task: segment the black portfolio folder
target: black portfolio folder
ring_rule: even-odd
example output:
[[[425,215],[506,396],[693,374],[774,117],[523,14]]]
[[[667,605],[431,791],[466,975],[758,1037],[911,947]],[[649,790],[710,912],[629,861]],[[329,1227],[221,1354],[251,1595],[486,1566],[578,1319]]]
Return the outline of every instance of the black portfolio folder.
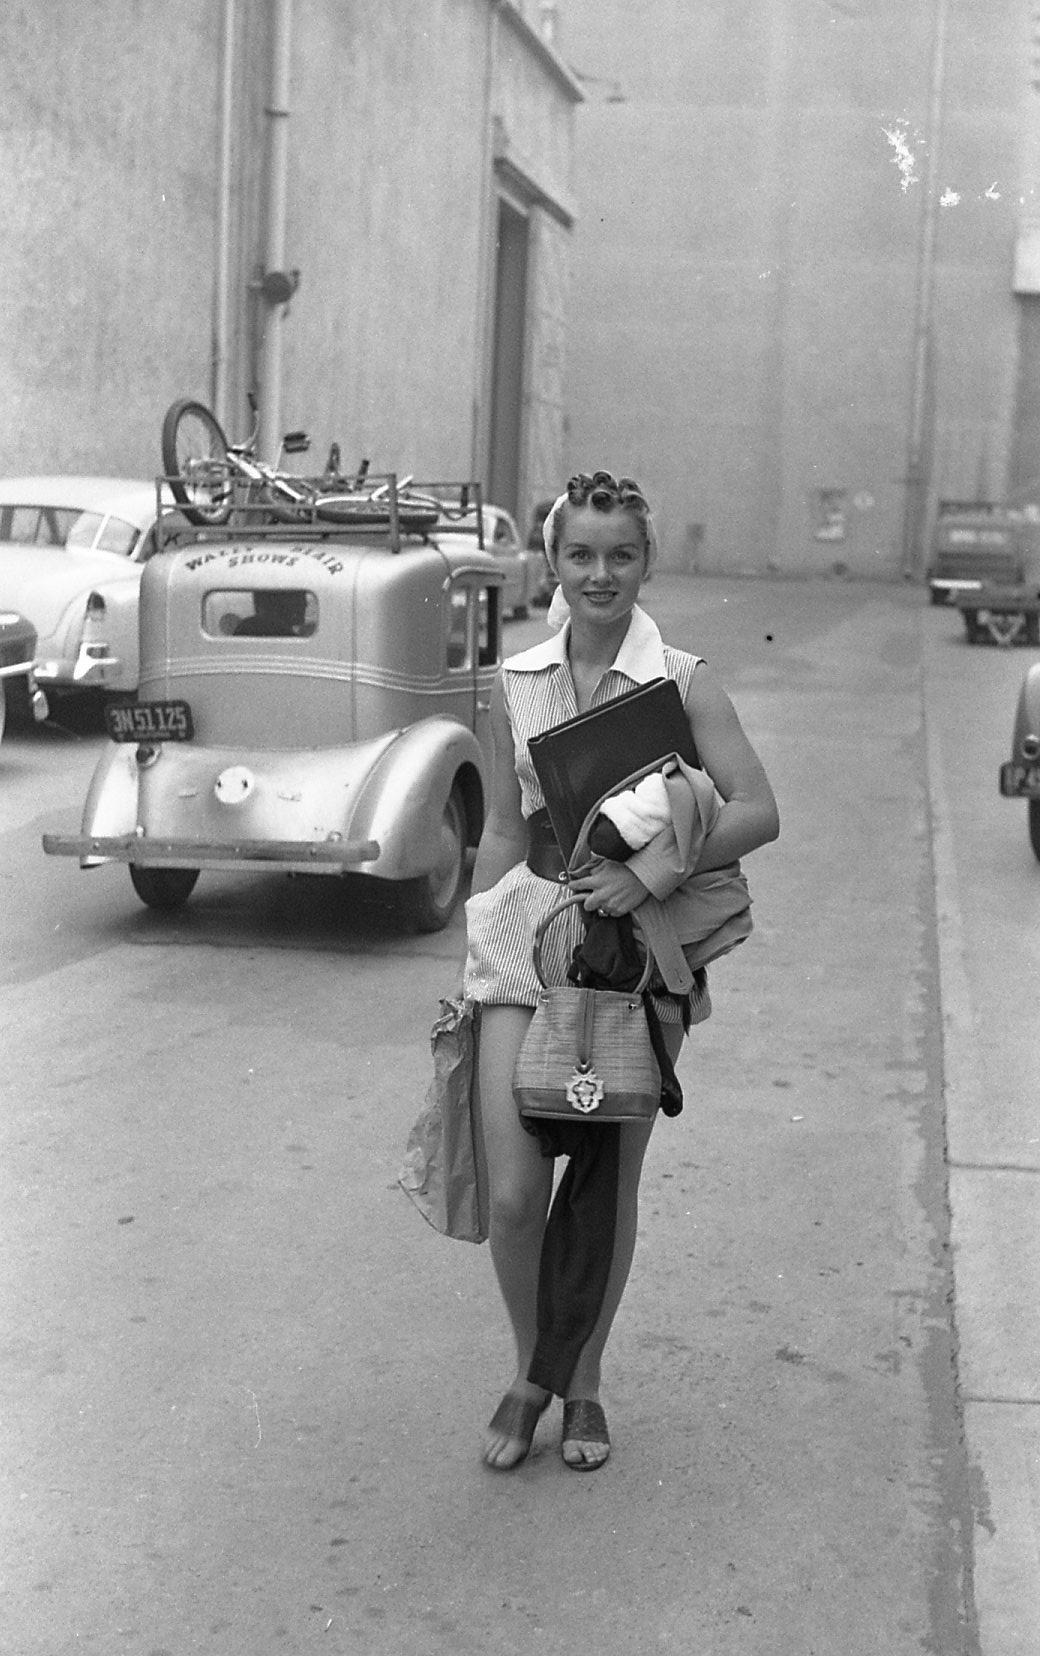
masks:
[[[569,858],[584,820],[596,802],[636,772],[676,753],[694,768],[700,766],[695,744],[678,688],[672,679],[658,678],[544,732],[528,741],[531,759],[543,791],[554,831],[565,856]]]

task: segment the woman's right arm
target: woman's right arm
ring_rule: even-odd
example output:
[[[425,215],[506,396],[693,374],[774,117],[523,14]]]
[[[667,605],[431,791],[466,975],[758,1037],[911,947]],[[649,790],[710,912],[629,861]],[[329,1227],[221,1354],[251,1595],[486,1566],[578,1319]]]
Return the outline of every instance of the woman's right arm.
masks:
[[[472,879],[471,894],[476,895],[492,887],[527,854],[527,834],[521,806],[521,789],[516,773],[513,737],[505,702],[503,677],[500,670],[491,689],[490,719],[493,742],[493,766],[490,805],[478,850]]]

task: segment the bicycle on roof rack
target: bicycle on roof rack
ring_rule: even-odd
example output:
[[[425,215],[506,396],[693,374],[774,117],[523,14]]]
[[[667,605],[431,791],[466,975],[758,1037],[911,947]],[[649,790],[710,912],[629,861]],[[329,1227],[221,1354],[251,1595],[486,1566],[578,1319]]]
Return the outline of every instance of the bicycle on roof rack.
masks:
[[[230,443],[215,415],[203,402],[179,398],[167,409],[162,428],[162,455],[165,476],[174,497],[189,522],[198,527],[218,527],[228,524],[238,507],[262,507],[278,522],[297,525],[322,522],[354,527],[392,528],[423,534],[444,517],[444,503],[432,495],[409,490],[410,477],[398,480],[393,488],[388,480],[370,480],[368,460],[363,460],[354,474],[341,473],[339,444],[332,443],[324,474],[311,478],[288,473],[262,460],[257,454],[258,414],[256,399],[250,393],[249,402],[254,416],[252,432],[243,443]],[[279,456],[306,452],[310,445],[306,432],[294,431],[285,435]]]

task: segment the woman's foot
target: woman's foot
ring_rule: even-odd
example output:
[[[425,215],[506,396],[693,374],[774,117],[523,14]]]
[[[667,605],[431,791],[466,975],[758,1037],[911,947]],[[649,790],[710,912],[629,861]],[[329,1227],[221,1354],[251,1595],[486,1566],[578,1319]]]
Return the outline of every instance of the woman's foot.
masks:
[[[492,1417],[487,1430],[483,1458],[486,1465],[495,1470],[510,1470],[522,1463],[528,1455],[539,1418],[551,1402],[551,1394],[518,1381],[515,1388],[505,1394]]]
[[[562,1458],[569,1468],[580,1471],[595,1470],[604,1464],[610,1455],[610,1438],[604,1411],[596,1399],[580,1398],[564,1402],[563,1419]]]

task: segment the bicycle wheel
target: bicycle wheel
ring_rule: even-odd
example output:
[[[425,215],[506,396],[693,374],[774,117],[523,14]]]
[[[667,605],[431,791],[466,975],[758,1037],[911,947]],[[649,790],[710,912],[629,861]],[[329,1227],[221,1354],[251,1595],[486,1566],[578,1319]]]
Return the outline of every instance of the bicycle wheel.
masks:
[[[164,471],[175,499],[190,522],[198,526],[221,526],[230,519],[232,504],[231,482],[227,463],[228,443],[220,424],[204,404],[183,398],[171,405],[165,416],[162,429],[162,454]]]
[[[315,514],[322,520],[345,525],[385,527],[390,523],[390,506],[386,498],[375,498],[363,492],[332,493],[319,495],[315,503]],[[398,520],[401,529],[407,532],[421,533],[431,529],[438,522],[439,510],[437,503],[418,496],[398,498]]]
[[[315,513],[321,520],[345,525],[383,527],[389,522],[389,506],[385,501],[372,498],[369,493],[354,491],[334,491],[317,496],[315,503]]]

